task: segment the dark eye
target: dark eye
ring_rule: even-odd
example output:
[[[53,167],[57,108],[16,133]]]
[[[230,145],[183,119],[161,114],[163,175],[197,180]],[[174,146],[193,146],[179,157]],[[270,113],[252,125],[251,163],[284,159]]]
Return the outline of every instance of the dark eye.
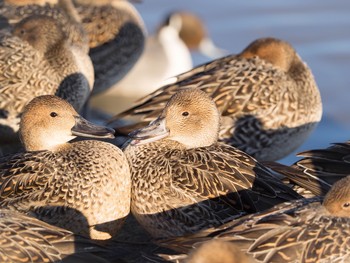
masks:
[[[59,115],[55,112],[51,112],[50,115],[51,117],[55,117]]]
[[[182,116],[188,116],[190,114],[188,112],[184,112],[183,111]]]
[[[343,208],[347,208],[350,207],[350,203],[346,202],[348,203],[344,203],[343,206]]]

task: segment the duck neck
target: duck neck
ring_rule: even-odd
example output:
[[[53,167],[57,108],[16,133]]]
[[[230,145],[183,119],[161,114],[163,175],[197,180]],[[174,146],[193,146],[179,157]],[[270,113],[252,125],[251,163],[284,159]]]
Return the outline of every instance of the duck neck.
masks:
[[[49,136],[38,133],[32,134],[35,132],[29,133],[23,133],[23,131],[20,131],[20,138],[24,147],[26,151],[43,151],[45,150],[56,151],[67,147],[71,145],[70,144],[66,142],[75,138],[75,136],[71,136],[69,139],[67,136],[60,136],[62,135],[54,136]]]
[[[192,60],[190,52],[183,41],[181,40],[177,31],[173,27],[168,26],[161,28],[158,34],[159,41],[161,42],[163,47],[164,47],[164,51],[169,62],[168,64],[173,68],[167,69],[170,71],[168,76],[176,75],[181,73],[192,68]]]

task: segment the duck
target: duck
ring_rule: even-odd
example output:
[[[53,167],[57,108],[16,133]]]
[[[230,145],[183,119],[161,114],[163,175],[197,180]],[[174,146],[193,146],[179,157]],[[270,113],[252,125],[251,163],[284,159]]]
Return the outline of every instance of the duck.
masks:
[[[167,15],[158,27],[156,33],[147,37],[144,50],[142,54],[132,69],[125,76],[106,92],[92,98],[91,105],[110,114],[120,111],[123,107],[114,103],[113,106],[106,104],[106,98],[112,97],[121,99],[130,103],[137,99],[150,93],[161,86],[164,81],[169,78],[192,69],[193,65],[191,51],[198,51],[210,58],[217,58],[226,54],[226,51],[217,47],[209,36],[202,19],[194,13],[187,11],[174,11]]]
[[[92,242],[88,239],[81,236],[74,235],[72,232],[48,224],[42,221],[24,214],[4,208],[0,208],[0,238],[2,245],[0,248],[0,261],[16,263],[23,262],[31,262],[35,263],[44,262],[90,262],[107,263],[108,261],[93,253],[105,253],[106,249]]]
[[[146,29],[142,18],[136,9],[129,1],[111,0],[74,0],[73,2],[81,21],[83,27],[89,37],[90,56],[92,60],[95,72],[95,78],[94,87],[91,95],[94,96],[109,89],[116,83],[125,76],[134,65],[141,55],[144,48],[145,42]]]
[[[213,239],[202,244],[194,248],[190,251],[189,255],[186,255],[185,263],[258,263],[254,259],[248,256],[239,249],[236,245],[226,241]],[[171,256],[167,255],[165,257],[171,261]],[[176,255],[176,260],[180,261],[180,257]]]
[[[2,16],[2,20],[0,24],[0,28],[9,28],[28,16],[35,15],[46,15],[55,19],[65,34],[71,44],[78,46],[82,53],[87,54],[89,51],[89,38],[83,27],[82,27],[80,18],[71,0],[5,0],[0,2],[0,15]]]
[[[67,100],[79,111],[83,106],[88,98],[93,86],[93,75],[86,73],[87,68],[92,74],[93,70],[91,62],[87,54],[83,56],[79,49],[69,45],[63,32],[60,27],[53,18],[42,15],[33,15],[22,20],[14,26],[13,30],[0,33],[0,127],[1,136],[0,143],[3,155],[14,151],[18,151],[20,143],[18,133],[20,118],[20,114],[27,103],[36,96],[49,94],[53,95],[57,95]],[[90,62],[90,68],[88,63],[85,62]]]
[[[236,147],[261,161],[272,161],[277,160],[287,155],[299,146],[315,128],[321,119],[322,113],[322,103],[320,93],[311,71],[294,49],[288,42],[274,38],[261,38],[254,41],[239,54],[226,56],[197,67],[187,72],[168,80],[168,83],[152,93],[138,100],[135,105],[109,119],[106,123],[117,130],[119,134],[123,136],[155,119],[173,94],[180,90],[188,88],[196,88],[205,92],[213,98],[221,114],[221,120],[219,140]]]
[[[274,162],[265,162],[264,165],[277,172],[285,176],[291,183],[295,185],[295,188],[306,189],[310,192],[307,197],[317,196],[326,194],[334,183],[350,174],[350,165],[349,161],[350,151],[350,141],[334,143],[332,145],[324,149],[314,149],[301,152],[296,155],[302,158],[290,166]]]
[[[6,156],[0,159],[0,206],[28,214],[48,223],[71,231],[76,234],[98,240],[105,240],[113,238],[117,234],[130,210],[131,175],[128,163],[122,151],[111,143],[96,139],[103,139],[114,138],[114,130],[106,127],[93,124],[80,116],[68,102],[54,95],[43,95],[35,98],[27,104],[22,113],[19,132],[25,151]],[[77,137],[93,137],[96,140],[86,140],[69,142]]]
[[[123,77],[135,63],[143,51],[146,31],[143,20],[132,4],[127,1],[111,0],[45,0],[23,0],[19,1],[9,0],[4,0],[0,7],[0,14],[6,18],[5,25],[16,23],[21,19],[30,15],[37,14],[50,16],[58,20],[62,29],[66,34],[69,40],[79,44],[89,56],[92,61],[93,69],[92,76],[94,80],[92,92],[92,95],[97,94],[106,90]]]
[[[278,263],[283,262],[297,263],[304,262],[348,262],[350,255],[349,242],[350,216],[349,209],[350,197],[349,193],[350,175],[335,183],[325,197],[306,198],[280,204],[266,211],[246,216],[227,223],[219,227],[204,231],[195,235],[171,239],[160,242],[164,246],[169,247],[184,254],[178,257],[182,260],[177,260],[175,256],[164,256],[165,259],[170,258],[175,262],[186,262],[187,254],[191,249],[211,240],[230,242],[258,262]]]
[[[147,126],[134,131],[129,134],[130,139],[123,150],[128,160],[131,172],[132,181],[131,200],[131,211],[133,215],[143,228],[154,238],[164,238],[183,235],[196,232],[213,226],[217,226],[228,220],[269,208],[279,203],[300,198],[298,194],[281,182],[279,178],[246,153],[226,144],[217,141],[218,137],[220,121],[220,114],[212,98],[199,89],[193,88],[179,91],[173,95],[158,118]]]

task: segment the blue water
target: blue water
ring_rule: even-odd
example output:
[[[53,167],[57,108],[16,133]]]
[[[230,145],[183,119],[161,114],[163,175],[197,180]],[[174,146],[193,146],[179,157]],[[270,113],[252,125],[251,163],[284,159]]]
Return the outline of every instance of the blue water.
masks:
[[[350,30],[350,1],[342,0],[325,1],[319,0],[306,0],[283,1],[278,0],[258,1],[241,1],[223,0],[219,1],[185,0],[168,1],[160,0],[144,0],[144,2],[135,5],[144,20],[149,33],[153,33],[158,24],[169,12],[177,10],[185,10],[192,11],[203,19],[210,35],[216,44],[232,53],[238,53],[254,39],[262,37],[271,36],[283,39],[292,44],[299,54],[312,70],[319,87],[323,101],[324,112],[322,121],[307,141],[295,152],[280,161],[289,165],[296,160],[295,153],[303,150],[328,147],[331,142],[341,142],[350,139]],[[193,59],[195,66],[210,60],[195,52]]]

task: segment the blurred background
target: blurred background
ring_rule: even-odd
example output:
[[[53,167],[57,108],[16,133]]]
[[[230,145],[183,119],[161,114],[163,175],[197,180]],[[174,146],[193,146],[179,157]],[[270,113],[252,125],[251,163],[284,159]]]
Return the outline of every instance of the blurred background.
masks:
[[[312,70],[320,90],[323,102],[323,117],[321,122],[309,138],[296,152],[280,161],[286,164],[290,164],[296,160],[295,153],[309,149],[323,148],[334,142],[342,142],[350,139],[350,2],[343,0],[324,1],[316,0],[305,0],[284,1],[276,0],[254,1],[242,1],[222,0],[218,2],[197,0],[178,0],[174,1],[152,0],[134,4],[143,18],[149,34],[153,34],[159,24],[167,14],[173,11],[183,10],[190,11],[198,15],[204,22],[210,36],[217,45],[231,53],[238,53],[256,38],[271,36],[283,39],[292,44],[299,54]],[[199,53],[193,52],[193,64],[197,65],[211,60]]]

